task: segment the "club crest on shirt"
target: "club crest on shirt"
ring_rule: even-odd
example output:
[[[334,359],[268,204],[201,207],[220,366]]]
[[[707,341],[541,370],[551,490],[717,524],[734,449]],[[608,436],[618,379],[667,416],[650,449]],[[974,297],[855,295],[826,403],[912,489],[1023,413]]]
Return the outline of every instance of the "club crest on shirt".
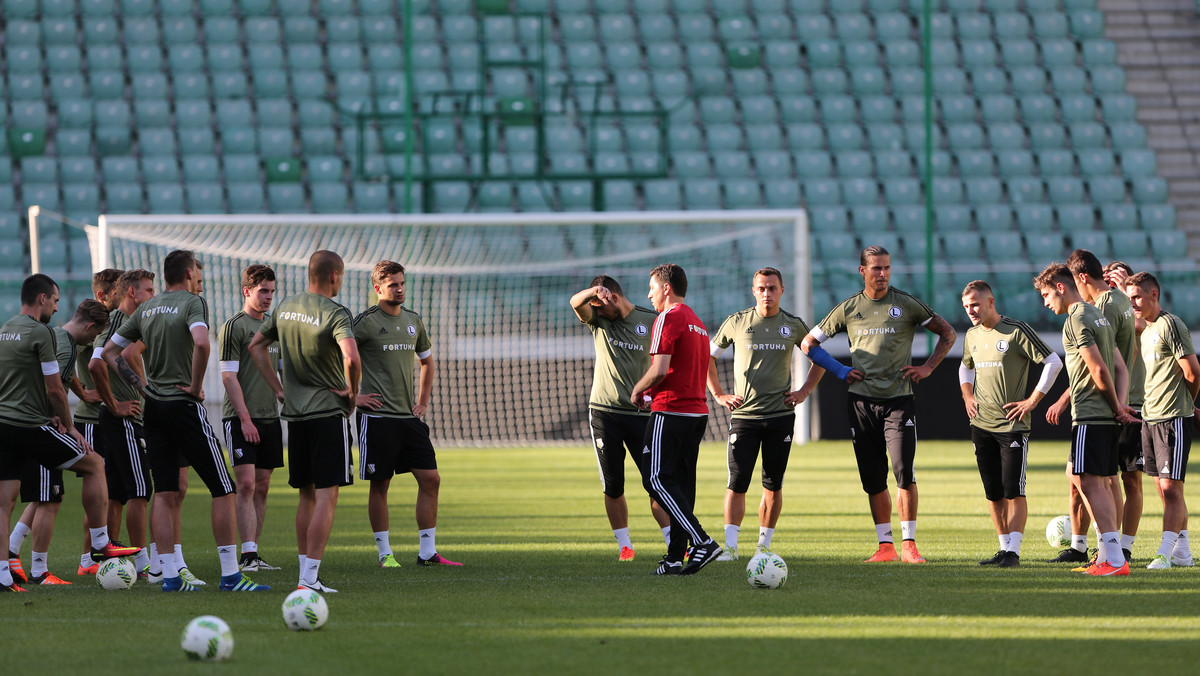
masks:
[[[790,337],[791,333],[790,326],[784,325],[779,327],[779,333],[784,337]]]
[[[602,438],[597,438],[595,441],[596,448],[602,450],[603,450],[604,446],[604,442]]]
[[[998,352],[1005,353],[1009,348],[1009,341],[1001,339],[996,342],[995,348]]]
[[[894,305],[890,307],[888,312],[890,317],[893,319],[898,319],[902,316],[903,312],[901,308]]]
[[[736,433],[732,433],[729,438],[729,442],[730,444],[734,444],[737,442],[738,436]]]
[[[417,331],[414,325],[410,324],[408,325],[407,326],[407,331],[408,335],[412,336],[416,336]]]
[[[635,333],[639,336],[644,336],[647,334],[648,330],[645,324],[639,322],[635,327]]]

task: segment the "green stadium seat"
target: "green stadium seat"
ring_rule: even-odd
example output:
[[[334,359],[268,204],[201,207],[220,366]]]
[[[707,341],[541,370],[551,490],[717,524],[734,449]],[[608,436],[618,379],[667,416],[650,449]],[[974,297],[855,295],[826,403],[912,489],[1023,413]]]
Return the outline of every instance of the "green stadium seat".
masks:
[[[845,71],[839,68],[822,68],[813,70],[810,74],[813,90],[818,96],[825,95],[846,94],[849,90],[849,80]]]
[[[1057,233],[1035,232],[1027,231],[1024,236],[1027,250],[1031,252],[1038,252],[1039,256],[1052,257],[1058,257],[1067,251],[1064,245],[1063,235]]]
[[[1084,201],[1084,185],[1082,180],[1073,176],[1053,176],[1046,179],[1046,184],[1050,202],[1059,205],[1079,203]]]
[[[966,178],[964,181],[968,203],[975,205],[990,204],[1002,201],[1003,185],[999,179],[987,177]]]
[[[1126,196],[1125,182],[1120,178],[1109,174],[1087,178],[1088,191],[1091,201],[1098,204],[1115,204],[1124,203]]]
[[[1176,225],[1176,214],[1174,205],[1165,204],[1161,205],[1144,205],[1138,207],[1139,219],[1143,229],[1154,233],[1151,240],[1163,232],[1173,230]]]
[[[989,204],[976,207],[975,212],[976,224],[987,242],[987,249],[1005,255],[1020,249],[1019,240],[1017,246],[1002,246],[1003,242],[998,239],[995,245],[992,241],[993,237],[1000,238],[1004,237],[1019,238],[1015,233],[1006,233],[1002,231],[1011,229],[1013,221],[1013,215],[1012,208],[1005,204]]]
[[[1107,236],[1102,232],[1094,233],[1090,232],[1096,227],[1096,213],[1094,207],[1089,204],[1068,204],[1055,207],[1060,227],[1065,232],[1073,233],[1078,236],[1085,232],[1091,234],[1096,241],[1094,244],[1095,248],[1076,244],[1076,248],[1088,248],[1101,257],[1107,257]],[[1103,241],[1103,249],[1106,253],[1102,254],[1099,250]]]
[[[1175,230],[1164,230],[1155,232],[1149,237],[1150,247],[1156,257],[1166,260],[1177,258],[1181,252],[1186,251],[1188,246],[1186,233]]]
[[[283,184],[267,184],[267,200],[269,211],[273,213],[301,213],[305,211],[305,200],[303,188],[298,184],[281,183]]]
[[[909,39],[905,36],[904,38],[888,40],[884,38],[885,63],[891,68],[916,68],[921,66],[921,50],[917,42]]]
[[[643,182],[643,191],[646,210],[677,210],[683,208],[682,195],[678,181],[670,179],[656,179]]]
[[[819,235],[826,235],[836,233],[843,233],[849,229],[849,221],[846,209],[839,206],[812,207],[809,212],[811,218],[810,223],[813,231]],[[822,246],[822,240],[818,239],[818,247]]]
[[[683,190],[686,208],[691,209],[720,209],[722,205],[720,184],[714,180],[701,179],[684,182]]]
[[[1071,176],[1075,175],[1075,155],[1069,151],[1060,149],[1040,150],[1037,154],[1038,168],[1040,175],[1044,177]]]
[[[1081,172],[1085,176],[1099,176],[1112,174],[1115,169],[1115,161],[1111,150],[1098,148],[1093,148],[1076,151]]]
[[[864,124],[868,126],[881,123],[890,124],[895,122],[897,110],[895,100],[889,96],[877,95],[865,97],[860,100],[861,116]]]
[[[1070,32],[1077,40],[1092,40],[1104,38],[1105,34],[1105,22],[1103,12],[1097,11],[1074,10],[1069,13]]]
[[[1067,145],[1067,134],[1063,126],[1056,122],[1043,122],[1029,125],[1029,146],[1036,151],[1051,149],[1062,148]]]
[[[1131,229],[1110,232],[1113,255],[1120,259],[1131,258],[1143,258],[1149,256],[1149,242],[1146,232]],[[1167,249],[1164,253],[1164,258],[1177,256],[1179,251],[1186,250],[1186,241],[1184,241],[1182,249]]]
[[[972,89],[975,95],[979,97],[994,95],[1009,95],[1009,81],[1006,71],[992,67],[984,68],[976,68],[969,71],[969,75]]]
[[[1121,203],[1109,203],[1100,206],[1100,222],[1102,227],[1114,236],[1118,232],[1135,230],[1138,226],[1138,215],[1137,208],[1133,205]]]
[[[184,194],[182,186],[176,182],[174,183],[149,183],[146,189],[147,203],[151,212],[160,213],[185,213]]]
[[[866,40],[859,41],[843,41],[842,45],[844,62],[851,71],[859,67],[878,67],[880,63],[880,51],[877,42]]]
[[[947,141],[951,150],[958,151],[981,149],[986,145],[983,129],[974,123],[958,123],[956,124],[948,124],[946,133]]]
[[[952,19],[949,14],[934,12],[931,17],[930,24],[930,33],[935,40],[948,40],[954,38],[954,27]],[[924,22],[922,18],[918,16],[918,31],[924,31]],[[923,11],[923,4],[919,9],[914,7],[910,7],[910,11],[915,10],[919,12]]]
[[[1049,69],[1067,66],[1072,67],[1076,65],[1079,55],[1075,44],[1072,40],[1060,38],[1042,41],[1039,46],[1041,53],[1041,63],[1045,68]]]
[[[1110,124],[1121,122],[1135,122],[1137,117],[1137,102],[1132,96],[1125,94],[1109,94],[1100,98],[1101,107],[1103,119]]]
[[[881,181],[884,189],[885,200],[888,205],[919,204],[924,200],[920,182],[911,178],[898,178],[882,177]]]
[[[889,230],[890,220],[890,215],[886,207],[877,205],[856,205],[851,207],[851,216],[854,232],[865,233],[883,232]]]
[[[1070,94],[1083,93],[1087,90],[1088,80],[1087,74],[1082,68],[1074,67],[1058,67],[1049,70],[1050,74],[1051,87],[1056,94],[1061,96]]]
[[[223,191],[219,183],[189,183],[185,188],[185,203],[189,213],[199,214],[225,213]]]
[[[858,96],[876,96],[885,94],[888,80],[882,68],[875,66],[861,66],[854,68],[851,72],[851,90]]]
[[[801,182],[806,203],[811,207],[820,206],[833,206],[842,204],[840,187],[837,180],[829,179],[812,179]]]
[[[915,23],[908,15],[898,12],[885,12],[874,13],[875,25],[875,30],[877,38],[884,42],[901,39],[910,39],[914,36]]]
[[[806,150],[796,153],[794,157],[797,175],[802,179],[809,178],[824,178],[832,175],[833,171],[832,159],[829,153],[817,150]]]
[[[1021,125],[1013,123],[991,124],[987,130],[989,145],[997,152],[1009,150],[1020,150],[1026,146],[1025,130]]]
[[[1126,77],[1123,69],[1117,66],[1091,67],[1089,74],[1092,92],[1099,97],[1115,94],[1124,94],[1126,85]]]
[[[856,205],[877,203],[880,197],[879,186],[875,180],[870,178],[848,178],[840,180],[842,197],[846,203]]]
[[[858,150],[864,148],[864,135],[862,127],[855,123],[853,124],[834,124],[828,125],[828,140],[830,149],[836,151]]]
[[[889,124],[873,124],[868,126],[868,142],[871,149],[879,153],[902,151],[905,147],[906,142],[903,129],[899,125]]]
[[[920,68],[906,67],[897,67],[890,70],[889,74],[893,95],[900,97],[924,95],[924,74]]]
[[[1047,81],[1046,72],[1039,67],[1031,66],[1027,67],[1010,68],[1010,75],[1012,91],[1014,95],[1020,96],[1047,93]]]
[[[1031,21],[1035,37],[1043,41],[1068,37],[1068,24],[1066,16],[1057,12],[1041,12],[1032,14]]]
[[[1155,151],[1144,148],[1138,149],[1128,149],[1121,151],[1120,156],[1121,173],[1128,178],[1138,178],[1153,177],[1157,172],[1157,163]]]
[[[815,249],[819,257],[825,260],[844,260],[856,258],[859,252],[857,242],[853,234],[842,231],[831,230],[827,231],[816,232],[814,236]]]
[[[1053,98],[1045,94],[1038,93],[1020,97],[1019,101],[1022,119],[1026,124],[1035,123],[1055,122],[1058,116],[1057,105]]]
[[[822,150],[825,146],[825,135],[822,126],[810,123],[795,123],[787,125],[787,136],[789,147],[794,150]]]
[[[93,156],[91,135],[89,131],[61,129],[55,136],[56,153],[60,156],[66,158],[77,156]],[[4,166],[0,160],[0,167]],[[1,176],[0,180],[4,180]]]
[[[995,175],[995,163],[993,154],[989,150],[969,149],[955,153],[956,161],[958,167],[959,175],[965,178],[972,177],[990,177]]]
[[[213,132],[209,129],[181,129],[178,133],[179,148],[181,155],[212,155],[215,150],[215,140]]]
[[[1138,204],[1149,204],[1166,203],[1168,195],[1168,185],[1165,179],[1153,176],[1147,177],[1138,177],[1131,180],[1131,191],[1134,202]]]
[[[892,151],[878,151],[874,153],[874,159],[878,176],[882,177],[905,178],[913,175],[913,162],[911,154],[900,150]]]
[[[872,178],[875,174],[871,154],[864,151],[847,151],[836,154],[837,175],[842,178]]]
[[[158,156],[156,157],[144,157],[140,159],[141,172],[150,182],[177,182],[182,177],[175,156]],[[136,180],[136,174],[133,174],[129,180]]]
[[[167,127],[171,124],[170,103],[166,100],[153,100],[142,99],[134,101],[134,117],[138,127]]]
[[[1106,39],[1085,39],[1081,41],[1082,61],[1085,66],[1092,68],[1118,65],[1116,44]]]
[[[931,197],[934,204],[940,206],[950,204],[960,204],[963,200],[964,190],[962,182],[959,178],[940,176],[935,176],[931,193]]]
[[[956,232],[960,233],[970,229],[972,220],[972,213],[970,207],[964,205],[952,204],[948,205],[936,206],[934,216],[935,226],[939,232],[946,233]],[[924,255],[925,247],[923,238],[909,238],[921,240],[921,255]]]

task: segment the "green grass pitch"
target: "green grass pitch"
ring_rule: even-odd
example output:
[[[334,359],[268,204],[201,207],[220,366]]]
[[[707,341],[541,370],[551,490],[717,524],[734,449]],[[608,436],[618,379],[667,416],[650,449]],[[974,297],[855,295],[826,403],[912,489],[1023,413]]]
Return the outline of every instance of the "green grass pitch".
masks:
[[[1020,569],[1004,570],[976,566],[997,549],[969,443],[924,441],[916,456],[920,495],[919,543],[928,565],[860,563],[875,549],[874,535],[848,443],[822,442],[794,448],[774,550],[788,561],[791,577],[780,591],[752,590],[744,580],[744,563],[715,563],[691,578],[649,576],[664,547],[637,480],[628,488],[637,561],[621,564],[603,510],[595,461],[587,446],[523,449],[443,450],[439,457],[443,477],[438,549],[466,568],[421,568],[415,565],[414,482],[398,477],[392,488],[392,543],[403,569],[380,570],[366,515],[366,486],[360,482],[343,492],[321,575],[341,592],[328,597],[330,620],[318,633],[292,633],[283,626],[279,607],[297,578],[293,525],[295,498],[282,471],[276,475],[261,552],[284,569],[251,576],[276,588],[267,594],[220,594],[214,589],[219,573],[207,514],[209,499],[196,478],[185,504],[185,550],[191,569],[211,584],[201,593],[168,595],[142,584],[127,592],[104,592],[88,577],[71,587],[33,588],[29,594],[0,596],[0,660],[6,674],[110,671],[279,674],[353,672],[432,674],[529,673],[595,674],[748,673],[752,670],[786,673],[1049,673],[1100,668],[1122,673],[1187,671],[1193,669],[1200,626],[1200,568],[1156,572],[1143,569],[1158,545],[1162,508],[1150,484],[1131,577],[1092,579],[1040,561],[1053,553],[1041,534],[1049,517],[1065,512],[1064,444],[1031,444],[1028,487],[1031,514]],[[189,618],[215,614],[230,623],[236,644],[230,664],[188,664],[178,638]],[[698,514],[719,539],[725,475],[723,447],[708,443],[702,448]],[[70,480],[49,567],[63,578],[76,580],[80,515],[77,483]],[[749,492],[742,551],[754,546],[759,487]],[[28,569],[28,541],[22,559]]]

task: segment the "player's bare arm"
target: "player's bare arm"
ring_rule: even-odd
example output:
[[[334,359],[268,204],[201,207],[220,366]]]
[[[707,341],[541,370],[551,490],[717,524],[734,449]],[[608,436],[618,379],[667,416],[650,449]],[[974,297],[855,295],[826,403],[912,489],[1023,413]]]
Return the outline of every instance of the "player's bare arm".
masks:
[[[909,379],[914,383],[919,382],[929,376],[949,352],[956,341],[957,334],[954,328],[940,315],[935,315],[925,324],[925,328],[939,337],[932,353],[922,366],[906,366],[901,369],[901,377]]]
[[[1195,354],[1191,354],[1177,360],[1177,362],[1181,370],[1190,395],[1193,402],[1200,393],[1200,362]],[[1194,407],[1193,425],[1200,427],[1200,408]]]
[[[239,420],[243,436],[247,442],[257,444],[261,440],[258,431],[251,418],[245,403],[244,394],[238,380],[236,371],[222,371],[221,376],[222,383],[231,405]]]
[[[199,401],[204,401],[203,381],[206,370],[211,349],[207,327],[201,324],[197,324],[190,329],[194,345],[192,357],[191,382],[186,386],[180,385],[176,387]]]
[[[594,315],[591,303],[593,299],[605,305],[612,301],[612,295],[610,290],[601,285],[597,285],[580,291],[571,297],[570,304],[577,317],[584,323],[589,322]]]
[[[53,416],[57,420],[57,424],[61,431],[66,431],[76,442],[85,453],[89,453],[93,450],[84,437],[74,428],[68,399],[60,377],[58,373],[44,375],[47,396],[50,403]]]
[[[1005,403],[1003,407],[1006,411],[1006,419],[1011,420],[1023,420],[1025,416],[1032,412],[1049,391],[1063,366],[1061,359],[1055,354],[1049,354],[1044,361],[1042,374],[1037,385],[1028,397],[1022,401]]]
[[[1119,400],[1116,390],[1116,385],[1110,373],[1102,359],[1099,349],[1096,345],[1091,345],[1079,348],[1078,352],[1087,367],[1093,383],[1113,411],[1117,421],[1123,424],[1131,424],[1137,422],[1136,418],[1131,415],[1129,407],[1123,405]]]
[[[284,394],[282,384],[274,367],[268,351],[269,345],[272,341],[263,336],[261,332],[256,332],[247,348],[256,367],[281,404],[284,400]]]
[[[961,394],[964,402],[964,406],[969,419],[974,419],[978,414],[978,407],[976,399],[974,395],[973,383],[960,383]]]
[[[117,401],[111,389],[109,378],[109,364],[103,356],[99,358],[94,358],[89,361],[88,368],[97,392],[103,403],[114,416],[121,417],[127,417],[139,415],[141,411],[140,401]],[[111,341],[108,345],[114,345]]]
[[[645,393],[664,379],[669,372],[671,355],[663,354],[654,354],[652,359],[650,367],[634,386],[630,399],[631,403],[640,408],[645,408],[649,405],[644,399]]]
[[[726,408],[731,411],[742,404],[744,400],[741,396],[725,393],[719,381],[716,366],[716,358],[710,358],[707,379],[707,386],[715,401]]]
[[[361,375],[361,363],[356,340],[352,337],[340,339],[338,344],[343,356],[344,375],[347,383],[347,388],[340,390],[330,390],[349,401],[351,411],[356,407]]]
[[[82,384],[77,377],[73,377],[70,386],[70,391],[76,395],[82,402],[91,403],[101,403],[99,396],[94,390],[84,388]]]
[[[1064,414],[1069,410],[1070,402],[1070,393],[1069,389],[1064,391],[1058,400],[1047,409],[1046,418],[1047,422],[1052,425],[1058,425]]]
[[[417,395],[417,402],[413,407],[413,415],[419,418],[424,417],[428,409],[429,403],[431,399],[432,388],[436,371],[436,364],[433,355],[431,355],[419,360],[420,366],[419,384]]]

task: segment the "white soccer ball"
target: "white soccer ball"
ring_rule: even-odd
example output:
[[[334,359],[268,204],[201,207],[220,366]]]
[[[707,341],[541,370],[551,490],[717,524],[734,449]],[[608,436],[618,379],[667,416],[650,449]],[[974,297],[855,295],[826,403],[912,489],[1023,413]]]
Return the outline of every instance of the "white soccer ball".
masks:
[[[324,625],[328,618],[329,613],[326,601],[317,591],[305,589],[298,589],[287,596],[282,605],[282,613],[285,624],[292,631],[310,631],[318,629]]]
[[[1070,516],[1063,515],[1055,517],[1047,524],[1045,533],[1048,544],[1054,548],[1070,546],[1072,534]]]
[[[192,619],[181,633],[181,646],[190,660],[223,661],[231,655],[235,644],[229,627],[226,622],[216,616],[206,615]]]
[[[131,588],[136,582],[137,577],[135,565],[128,558],[109,558],[100,563],[95,576],[98,584],[103,588],[109,590],[122,590]]]
[[[778,555],[768,552],[761,552],[752,557],[749,561],[746,570],[746,578],[750,586],[759,589],[775,589],[784,585],[788,576],[788,570],[786,562]]]

